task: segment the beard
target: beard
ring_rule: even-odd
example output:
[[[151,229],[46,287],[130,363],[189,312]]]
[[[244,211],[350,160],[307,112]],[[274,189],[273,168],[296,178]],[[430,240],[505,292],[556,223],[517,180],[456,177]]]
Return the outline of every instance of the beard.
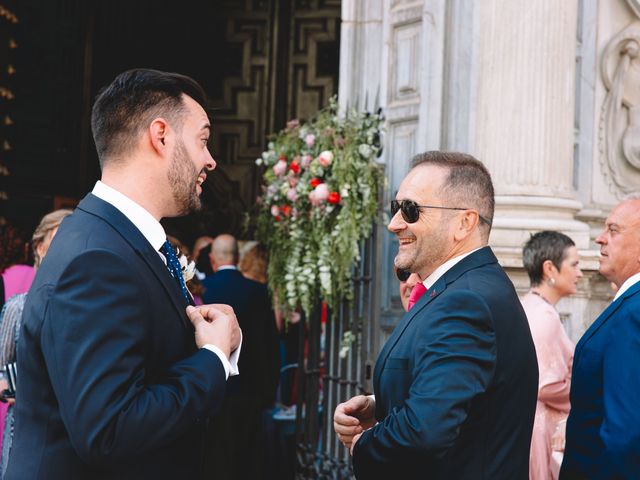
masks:
[[[448,231],[447,224],[443,223],[437,225],[436,229],[420,238],[416,238],[413,247],[410,251],[399,251],[395,258],[394,263],[397,268],[407,270],[413,273],[418,273],[424,279],[443,263],[447,253],[448,247]]]
[[[201,200],[197,192],[196,183],[199,173],[192,163],[182,139],[177,143],[175,152],[167,175],[174,201],[178,211],[177,216],[185,215],[193,211],[198,211],[201,207]]]

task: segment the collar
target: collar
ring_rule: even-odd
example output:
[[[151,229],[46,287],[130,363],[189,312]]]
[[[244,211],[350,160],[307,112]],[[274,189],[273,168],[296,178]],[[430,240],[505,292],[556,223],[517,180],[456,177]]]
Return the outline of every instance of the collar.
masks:
[[[157,252],[166,240],[166,234],[162,226],[147,210],[120,192],[113,188],[98,180],[93,188],[92,193],[97,197],[110,204],[122,213],[137,228]]]
[[[631,287],[638,282],[640,282],[640,272],[638,272],[627,279],[621,286],[616,293],[613,300],[614,301],[618,299],[621,296]]]
[[[220,266],[217,270],[217,272],[224,270],[238,270],[238,269],[236,265],[222,265],[224,266]]]
[[[442,276],[454,266],[468,256],[475,252],[479,250],[484,247],[480,247],[450,259],[443,264],[439,266],[436,270],[423,281],[423,285],[428,289],[432,287]]]

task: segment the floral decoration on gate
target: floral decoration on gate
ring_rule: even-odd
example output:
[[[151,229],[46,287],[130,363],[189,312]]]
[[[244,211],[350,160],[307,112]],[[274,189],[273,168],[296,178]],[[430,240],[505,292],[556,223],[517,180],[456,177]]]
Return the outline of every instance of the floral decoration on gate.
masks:
[[[280,305],[291,311],[301,306],[308,316],[317,300],[323,300],[331,307],[341,300],[352,298],[351,274],[353,265],[359,258],[359,243],[371,233],[378,212],[378,193],[384,182],[383,172],[376,159],[381,153],[380,137],[383,119],[381,113],[358,112],[352,109],[343,114],[338,113],[337,99],[333,97],[328,105],[307,123],[301,124],[295,120],[289,122],[286,128],[276,135],[256,163],[265,167],[263,191],[258,200],[257,236],[269,249],[268,279],[271,290],[277,293]]]

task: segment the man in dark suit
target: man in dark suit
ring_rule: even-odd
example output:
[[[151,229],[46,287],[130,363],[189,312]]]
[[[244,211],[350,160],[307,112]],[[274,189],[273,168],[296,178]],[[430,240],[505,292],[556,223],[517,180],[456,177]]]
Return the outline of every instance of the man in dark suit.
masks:
[[[357,478],[504,479],[527,479],[530,442],[535,411],[538,379],[536,356],[527,321],[513,286],[487,245],[494,209],[493,187],[489,173],[479,161],[468,155],[458,153],[428,152],[416,156],[391,206],[392,218],[388,227],[399,239],[399,251],[395,259],[396,267],[419,274],[427,290],[399,323],[380,353],[374,371],[374,397],[357,396],[338,406],[334,416],[334,426],[340,439],[352,451],[354,472]]]
[[[246,278],[237,270],[238,256],[238,246],[235,237],[223,233],[216,238],[211,245],[210,261],[214,273],[203,281],[204,292],[203,300],[208,303],[224,303],[233,307],[243,333],[242,356],[238,364],[241,374],[229,379],[226,397],[218,414],[212,420],[212,427],[209,432],[209,445],[207,449],[206,470],[210,477],[217,480],[236,479],[241,480],[266,478],[264,453],[266,449],[262,418],[264,411],[274,403],[279,371],[279,356],[277,331],[269,293],[265,285]]]
[[[600,273],[618,287],[614,300],[593,323],[578,343],[574,355],[570,398],[571,408],[567,424],[565,453],[560,475],[560,479],[640,479],[640,303],[640,193],[628,197],[614,208],[606,221],[604,230],[595,240],[600,246]]]
[[[227,376],[234,371],[240,333],[234,313],[229,306],[192,307],[175,252],[170,248],[159,219],[184,214],[200,206],[201,184],[215,164],[207,148],[210,127],[203,90],[189,77],[150,70],[131,70],[120,75],[98,96],[92,111],[92,129],[102,169],[102,178],[60,227],[28,296],[18,351],[18,385],[15,435],[6,479],[136,479],[198,478],[201,466],[202,442],[207,416],[216,411],[224,398]]]

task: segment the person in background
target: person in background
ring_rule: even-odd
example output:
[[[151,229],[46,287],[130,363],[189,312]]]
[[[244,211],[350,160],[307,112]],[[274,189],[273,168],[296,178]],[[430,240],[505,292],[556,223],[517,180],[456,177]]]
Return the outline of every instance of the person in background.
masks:
[[[10,224],[0,225],[0,290],[2,294],[0,298],[2,305],[10,298],[15,295],[28,291],[35,276],[35,270],[32,266],[28,265],[28,251],[29,247],[27,237],[22,231]]]
[[[413,306],[424,292],[423,288],[415,293],[412,299],[411,296],[416,285],[421,284],[420,276],[416,273],[412,273],[407,270],[401,269],[394,266],[394,270],[399,281],[400,300],[405,311],[409,310],[410,299],[412,301],[410,306]]]
[[[265,247],[261,244],[254,244],[242,257],[238,266],[239,269],[245,277],[260,283],[267,284],[268,253]]]
[[[577,344],[574,358],[571,391],[571,409],[567,423],[565,453],[560,474],[560,479],[637,479],[640,475],[640,227],[640,191],[629,195],[613,208],[606,220],[604,230],[595,240],[600,247],[600,274],[618,287],[612,302],[591,325]]]
[[[219,413],[213,417],[208,434],[208,442],[205,469],[208,478],[219,480],[265,479],[265,449],[263,431],[263,411],[273,406],[279,374],[278,340],[270,296],[265,285],[244,277],[238,270],[238,244],[236,239],[227,233],[215,237],[211,250],[211,265],[214,273],[203,281],[204,290],[203,299],[206,303],[230,305],[234,310],[243,334],[243,342],[241,356],[238,366],[241,374],[229,380],[226,395]]]
[[[215,238],[208,236],[200,236],[195,240],[192,252],[192,258],[196,265],[196,276],[201,282],[205,278],[213,273],[211,268],[209,256],[211,251],[211,245]]]
[[[9,299],[0,313],[0,368],[16,361],[16,344],[19,338],[22,314],[27,296],[26,292],[14,296]],[[62,220],[73,212],[67,209],[59,209],[44,216],[36,228],[31,241],[35,262],[33,268],[37,269],[45,256]],[[15,402],[15,390],[6,399],[9,405],[5,420],[5,428],[2,438],[2,446],[0,466],[1,470],[0,478],[4,478],[13,436],[14,419],[13,412],[13,406]],[[4,393],[9,386],[7,381],[4,377],[0,382],[0,392]]]
[[[529,480],[545,480],[558,478],[564,447],[564,433],[570,405],[569,396],[574,345],[563,328],[555,305],[562,298],[576,293],[578,280],[583,276],[579,266],[579,256],[574,243],[569,237],[561,233],[552,231],[543,231],[532,235],[523,248],[523,263],[529,277],[531,286],[529,292],[522,297],[521,302],[528,319],[536,350],[539,371],[538,396],[531,446],[529,468]]]

